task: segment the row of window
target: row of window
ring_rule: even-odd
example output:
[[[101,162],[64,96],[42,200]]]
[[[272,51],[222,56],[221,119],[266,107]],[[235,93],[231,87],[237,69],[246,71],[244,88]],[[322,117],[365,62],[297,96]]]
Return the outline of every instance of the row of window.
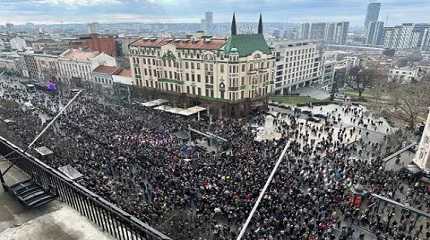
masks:
[[[307,49],[301,49],[295,50],[285,51],[285,54],[286,56],[293,55],[313,53],[317,50],[314,48],[309,48]]]
[[[108,84],[112,85],[113,83],[112,79],[107,79],[100,77],[95,77],[95,81],[98,83],[104,84]]]
[[[230,78],[229,81],[229,86],[232,87],[237,87],[247,85],[255,85],[270,81],[269,80],[269,76],[266,72],[266,74],[256,76],[252,76],[248,77],[248,84],[245,77],[241,77],[240,82],[240,86],[239,83],[239,78]]]
[[[283,86],[295,84],[310,80],[310,78],[300,78],[296,79],[292,79],[281,82],[282,80],[277,81],[277,82],[275,86],[277,88]]]
[[[67,70],[60,73],[62,74],[60,75],[71,78],[74,77],[83,78],[81,79],[89,80],[91,75],[92,74],[88,72],[76,71],[69,71]]]
[[[300,62],[296,62],[285,64],[286,69],[288,66],[289,68],[299,66],[312,65],[316,66],[319,65],[319,62],[309,61],[302,61]]]
[[[179,51],[177,53],[178,57],[181,58],[185,58],[211,60],[215,60],[215,56],[212,54],[203,54],[202,50],[190,49],[185,49],[187,50],[183,50],[183,52]],[[160,57],[161,53],[160,49],[150,48],[141,48],[139,49],[130,49],[130,53],[133,54],[151,55]],[[220,55],[221,59],[222,58],[224,57]]]
[[[318,68],[308,68],[302,69],[302,67],[299,71],[299,69],[293,69],[285,70],[285,72],[281,71],[278,71],[276,74],[277,77],[284,75],[286,76],[286,75],[290,76],[291,75],[295,76],[302,75],[306,75],[311,74],[317,72],[318,72]]]
[[[305,66],[293,68],[286,69],[283,71],[279,71],[277,72],[277,76],[284,74],[284,75],[291,74],[306,74],[316,72],[320,71],[319,70],[318,66],[312,66],[308,65],[310,66]]]
[[[66,63],[64,63],[59,66],[63,67],[61,68],[69,71],[88,71],[88,72],[90,71],[90,67],[88,65],[74,64]]]
[[[311,55],[310,53],[309,55],[305,55],[290,57],[285,57],[285,61],[287,62],[302,60],[308,59],[312,59],[316,56],[313,54]]]
[[[318,64],[309,64],[307,65],[299,65],[301,66],[297,65],[298,66],[294,65],[288,66],[287,69],[284,70],[285,73],[297,72],[306,70],[316,68],[318,68]]]
[[[312,73],[314,74],[309,74],[297,75],[299,74],[286,75],[284,76],[284,80],[291,79],[295,79],[300,80],[307,79],[313,77],[315,77],[319,74],[315,73]]]
[[[89,66],[87,65],[80,64],[74,63],[69,63],[63,62],[59,65],[60,67],[61,75],[71,77],[78,77],[87,80],[89,80],[91,75],[91,70]]]
[[[160,72],[154,70],[154,74],[155,73],[157,78],[162,79],[162,78],[176,80],[181,81],[185,80],[186,81],[196,82],[200,83],[202,81],[201,76],[200,74],[191,74],[187,73],[185,74],[185,78],[184,80],[183,75],[178,73],[169,71],[170,72],[164,71],[160,76]],[[270,74],[266,73],[265,74],[261,74],[248,77],[248,82],[251,84],[258,84],[269,81],[269,75]],[[239,80],[238,77],[233,77],[235,78],[230,78],[230,82],[229,86],[236,87],[238,87]],[[214,76],[212,75],[205,75],[205,83],[208,84],[213,84],[214,82]],[[242,76],[241,79],[241,85],[246,85],[245,80],[246,80],[244,76]],[[146,71],[144,71],[144,76],[147,76]]]
[[[181,73],[174,72],[170,71],[160,71],[154,70],[152,71],[148,69],[144,69],[143,74],[145,75],[143,76],[148,76],[152,77],[152,76],[156,77],[160,79],[163,78],[168,79],[172,79],[181,81],[186,80],[184,81],[201,82],[202,78],[200,74],[195,74],[185,73],[185,80],[183,77],[184,75]],[[213,84],[214,80],[214,79],[213,75],[208,76],[207,74],[205,77],[205,82]],[[141,72],[139,68],[135,68],[135,72],[137,75],[141,75]]]
[[[141,61],[142,61],[143,65],[151,65],[169,67],[182,68],[182,62],[179,63],[171,60],[160,60],[141,58],[141,60],[137,57],[132,57],[134,65],[139,65]],[[255,69],[259,69],[270,68],[271,66],[270,61],[263,62],[251,63],[249,65],[250,72]],[[199,63],[185,61],[184,64],[185,69],[189,69],[194,70],[194,69],[201,70],[201,64]],[[239,65],[229,65],[229,73],[239,73]],[[204,63],[204,70],[212,72],[214,67],[213,64]],[[246,71],[246,64],[241,64],[241,71],[244,72]],[[220,64],[220,72],[224,74],[224,64]]]
[[[183,77],[182,73],[180,73],[169,71],[162,71],[152,70],[144,68],[143,71],[143,75],[152,77],[152,76],[160,78],[166,78],[171,79],[184,80]],[[185,73],[185,80],[188,81],[193,81],[201,82],[201,75],[199,74],[195,74]],[[213,83],[213,76],[211,75],[206,75],[206,82],[210,82]],[[236,73],[238,70],[238,66],[230,66],[230,71],[231,69],[232,73]],[[141,69],[137,67],[134,68],[136,76],[137,75],[142,75]],[[222,66],[221,69],[223,69]]]
[[[145,87],[156,88],[161,90],[181,93],[183,89],[187,93],[198,96],[202,96],[202,88],[193,86],[187,86],[184,88],[178,85],[170,83],[165,83],[155,82],[155,84],[151,81],[146,81],[144,86],[141,79],[136,83],[141,87]],[[267,95],[267,87],[261,87],[253,90],[248,90],[248,97],[253,98]],[[228,92],[228,99],[234,101],[245,98],[245,90],[233,92]],[[210,88],[206,88],[204,96],[209,97],[214,97],[214,90]],[[225,91],[220,90],[219,93],[221,99],[225,99]]]
[[[284,65],[285,66],[285,68],[299,67],[312,67],[312,64],[315,67],[319,65],[319,64],[318,60],[317,62],[309,60],[304,60],[304,61],[289,63],[284,64],[286,65],[281,64],[283,65],[279,64],[277,66],[277,70],[281,70],[284,69]]]
[[[208,61],[215,61],[217,55],[222,61],[226,57],[223,53],[213,54],[207,53],[203,53],[203,51],[194,49],[187,49],[182,51],[178,51],[177,54],[178,58],[195,59],[200,59]],[[161,57],[161,53],[160,49],[150,48],[142,48],[138,49],[130,49],[130,53],[132,54],[136,54],[149,55]],[[239,56],[237,55],[233,55],[233,54],[228,56],[230,61],[234,61],[235,62],[239,61]]]

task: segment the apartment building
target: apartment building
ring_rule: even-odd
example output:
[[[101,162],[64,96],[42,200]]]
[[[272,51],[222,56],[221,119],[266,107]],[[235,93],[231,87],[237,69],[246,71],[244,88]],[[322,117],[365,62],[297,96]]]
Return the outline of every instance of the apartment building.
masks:
[[[93,76],[93,81],[98,84],[104,87],[105,88],[112,88],[113,84],[113,76],[115,73],[120,71],[121,69],[115,66],[107,66],[101,65],[94,69],[92,76]]]
[[[273,86],[273,93],[279,95],[286,95],[293,92],[299,88],[313,85],[320,81],[320,74],[321,60],[320,51],[317,44],[311,41],[302,41],[298,42],[278,42],[273,44],[276,51],[275,78]]]
[[[13,37],[15,38],[10,39],[10,43],[11,49],[16,50],[23,51],[27,48],[27,44],[25,40],[23,38],[17,37]]]
[[[34,59],[36,66],[37,72],[34,74],[38,80],[47,81],[56,81],[58,77],[58,56],[56,55],[40,54],[34,54]]]
[[[420,81],[426,76],[430,73],[430,67],[428,66],[408,66],[406,67],[395,67],[390,69],[388,75],[388,80],[391,81],[396,81],[403,84],[409,83],[413,81]]]
[[[381,3],[376,2],[372,2],[368,4],[367,12],[364,25],[364,29],[367,29],[369,26],[371,22],[377,22],[379,18],[379,15],[381,7]]]
[[[126,69],[120,68],[118,72],[117,70],[112,76],[114,84],[125,85],[130,86],[134,85],[130,69]]]
[[[420,24],[406,23],[401,25],[393,27],[388,27],[384,28],[384,47],[392,49],[421,49],[425,50],[428,45],[428,32],[430,28],[430,24]]]
[[[105,53],[101,53],[97,51],[85,51],[78,49],[70,49],[62,53],[58,58],[58,71],[59,80],[69,83],[76,81],[80,83],[83,81],[87,82],[92,80],[92,73],[94,69],[101,65],[110,66],[116,66],[116,59],[110,56]]]
[[[422,42],[420,50],[423,51],[430,51],[430,28],[429,28],[425,30],[424,31],[422,38]]]
[[[349,22],[336,22],[334,23],[303,23],[299,25],[298,29],[297,40],[305,40],[322,41],[333,44],[338,44],[342,45],[346,43],[347,38],[347,34],[349,30]]]
[[[368,25],[368,27],[366,33],[366,42],[364,42],[368,45],[377,46],[383,45],[384,43],[384,22],[380,21],[375,21],[377,22],[370,22]]]
[[[328,54],[323,54],[321,66],[321,73],[320,88],[323,90],[330,92],[332,89],[335,78],[336,68],[337,63],[336,58],[335,56]]]
[[[1,58],[0,59],[0,72],[1,72],[5,71],[3,70],[10,71],[16,72],[17,70],[16,65],[14,59],[10,58],[3,57]]]
[[[32,79],[37,79],[39,75],[39,73],[36,62],[35,57],[33,53],[24,53],[23,55],[25,64],[27,69],[29,78]]]
[[[81,37],[80,39],[84,41],[83,43],[80,47],[84,48],[88,48],[89,50],[103,52],[109,55],[109,56],[116,57],[117,55],[117,44],[114,37],[113,36],[96,34],[90,34],[89,36],[85,37]]]

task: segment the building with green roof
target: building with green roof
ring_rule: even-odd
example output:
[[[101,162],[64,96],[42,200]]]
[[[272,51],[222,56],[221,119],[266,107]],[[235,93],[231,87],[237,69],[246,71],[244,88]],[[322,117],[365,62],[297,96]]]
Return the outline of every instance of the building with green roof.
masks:
[[[263,25],[261,13],[258,26],[258,32],[255,34],[237,34],[237,27],[235,13],[233,16],[231,27],[231,35],[221,50],[223,50],[225,54],[229,54],[236,51],[239,53],[239,57],[246,57],[252,54],[257,51],[261,52],[269,55],[273,53],[271,49],[264,38],[263,31]]]
[[[267,107],[267,99],[272,90],[275,61],[274,52],[267,43],[263,34],[263,26],[261,14],[257,32],[250,34],[241,34],[237,32],[236,16],[233,15],[230,37],[221,39],[200,34],[186,39],[162,38],[143,38],[130,44],[130,57],[131,67],[137,87],[155,92],[175,94],[181,97],[186,96],[193,99],[193,103],[199,102],[204,106],[210,108],[214,113],[218,112],[220,116],[242,115],[252,109]]]
[[[246,57],[252,54],[256,51],[260,51],[266,54],[271,54],[272,51],[265,40],[263,34],[240,34],[236,35],[231,35],[222,49],[227,54],[231,53],[232,49],[236,49],[239,53],[239,57]]]

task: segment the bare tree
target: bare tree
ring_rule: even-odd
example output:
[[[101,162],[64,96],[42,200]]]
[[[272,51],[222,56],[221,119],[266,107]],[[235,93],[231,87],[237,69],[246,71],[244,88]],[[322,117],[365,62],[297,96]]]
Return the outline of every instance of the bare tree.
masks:
[[[356,66],[352,67],[348,72],[347,75],[348,81],[351,83],[349,84],[354,84],[355,86],[356,79],[358,76],[358,74],[361,68],[360,66]]]
[[[352,81],[359,94],[360,99],[361,98],[363,93],[368,87],[372,86],[375,80],[375,77],[377,77],[377,70],[373,67],[354,67],[356,68],[352,68],[350,72]]]
[[[383,108],[385,100],[387,96],[387,92],[388,78],[386,69],[378,66],[375,69],[372,84],[372,90],[373,88],[372,94],[374,98],[373,101],[373,105],[377,108],[375,109],[377,112],[381,112]]]
[[[377,65],[360,72],[362,78],[357,81],[362,81],[364,77],[368,77],[367,82],[372,88],[374,98],[369,103],[369,107],[373,108],[375,111],[390,115],[407,123],[408,127],[412,130],[415,129],[417,123],[421,117],[425,117],[428,110],[427,109],[430,105],[430,76],[424,76],[420,81],[416,81],[405,84],[399,79],[393,78],[388,81],[387,70],[380,66]]]
[[[405,84],[401,85],[399,84],[395,87],[391,88],[390,95],[391,104],[394,108],[394,110],[397,114],[398,117],[408,123],[408,127],[412,130],[414,130],[416,126],[418,120],[420,116],[425,116],[428,110],[427,110],[430,105],[430,85],[426,82],[423,81],[418,83]]]

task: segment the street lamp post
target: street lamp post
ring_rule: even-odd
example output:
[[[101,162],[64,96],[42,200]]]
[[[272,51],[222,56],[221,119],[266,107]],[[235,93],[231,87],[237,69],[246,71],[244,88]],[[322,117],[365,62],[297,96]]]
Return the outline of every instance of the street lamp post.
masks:
[[[35,138],[27,147],[24,151],[24,153],[31,149],[31,148],[37,141],[52,125],[64,112],[77,98],[81,93],[83,91],[81,90],[71,99],[65,107],[61,109],[61,110],[48,124]],[[4,187],[5,185],[4,175],[9,171],[14,164],[12,162],[4,172],[2,172],[0,168],[0,181],[4,189],[8,189]],[[16,152],[12,151],[11,152],[5,155],[4,157],[7,161],[7,157]]]
[[[283,150],[274,167],[271,173],[259,195],[256,202],[253,207],[248,217],[239,234],[236,240],[241,240],[244,235],[249,224],[259,205],[266,192],[278,169],[282,160],[284,157],[289,146],[289,142],[287,142]]]

